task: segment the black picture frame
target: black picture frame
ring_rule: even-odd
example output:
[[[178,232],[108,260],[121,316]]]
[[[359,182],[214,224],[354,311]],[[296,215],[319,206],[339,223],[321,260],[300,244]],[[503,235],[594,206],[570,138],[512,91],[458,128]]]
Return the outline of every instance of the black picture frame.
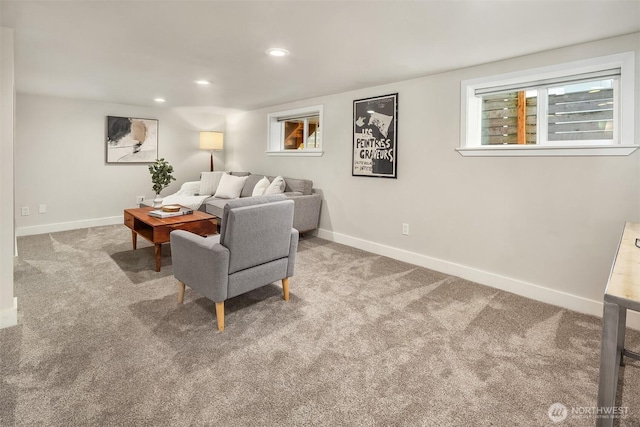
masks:
[[[130,117],[106,116],[106,122],[105,155],[107,164],[120,163],[154,163],[158,157],[158,137],[159,121],[156,119],[149,119]]]
[[[389,178],[397,178],[397,130],[398,108],[398,93],[356,100],[353,101],[353,135],[352,158],[352,176],[378,177]]]

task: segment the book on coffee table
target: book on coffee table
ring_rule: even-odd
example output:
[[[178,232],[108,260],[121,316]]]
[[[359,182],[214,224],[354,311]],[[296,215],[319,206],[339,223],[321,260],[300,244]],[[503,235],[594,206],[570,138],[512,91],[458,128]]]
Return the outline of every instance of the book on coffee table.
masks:
[[[191,214],[193,213],[193,209],[188,208],[184,207],[181,207],[178,211],[172,212],[167,212],[160,210],[153,210],[148,212],[148,215],[155,217],[161,218],[165,218],[178,216]]]

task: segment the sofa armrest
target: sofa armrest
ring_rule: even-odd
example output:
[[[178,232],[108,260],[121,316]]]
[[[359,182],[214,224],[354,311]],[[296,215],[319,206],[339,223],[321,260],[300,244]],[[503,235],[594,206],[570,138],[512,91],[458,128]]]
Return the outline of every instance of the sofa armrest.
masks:
[[[206,238],[183,230],[175,230],[170,233],[170,241],[172,256],[173,273],[177,280],[182,282],[199,293],[216,302],[221,302],[227,299],[228,284],[229,250],[219,243],[220,235],[211,236]]]
[[[294,201],[294,222],[293,227],[301,233],[313,230],[318,228],[320,212],[322,201],[320,194],[312,194],[310,195],[301,195],[289,196],[290,199]]]

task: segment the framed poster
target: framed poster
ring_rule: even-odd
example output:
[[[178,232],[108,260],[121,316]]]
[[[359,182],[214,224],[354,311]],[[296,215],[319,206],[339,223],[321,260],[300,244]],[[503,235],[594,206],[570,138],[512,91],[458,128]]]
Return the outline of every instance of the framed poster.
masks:
[[[397,131],[398,93],[377,97],[355,100],[353,107],[353,142],[352,165],[352,176],[359,176],[397,178]]]
[[[106,145],[106,163],[154,163],[158,157],[158,120],[154,119],[147,119],[111,116],[107,116]]]

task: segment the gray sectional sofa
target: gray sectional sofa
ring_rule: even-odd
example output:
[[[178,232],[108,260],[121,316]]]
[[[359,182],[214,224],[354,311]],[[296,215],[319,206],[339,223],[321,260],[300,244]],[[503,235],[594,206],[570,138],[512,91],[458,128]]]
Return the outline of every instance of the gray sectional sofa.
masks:
[[[284,194],[294,201],[294,228],[302,233],[317,229],[319,222],[320,209],[322,201],[320,195],[314,192],[312,181],[307,179],[300,179],[283,177],[286,183]],[[230,200],[212,197],[205,200],[200,209],[221,219],[224,207]],[[248,176],[240,196],[241,198],[250,197],[257,182],[265,176],[261,174],[254,174],[246,172],[231,172],[232,175],[241,176]],[[276,177],[266,175],[270,182]]]
[[[293,226],[301,233],[308,232],[317,229],[319,224],[319,218],[322,200],[320,194],[315,193],[312,181],[307,179],[300,179],[283,177],[285,182],[284,195],[294,201],[294,222]],[[231,199],[226,199],[211,197],[203,201],[199,209],[222,219],[224,207]],[[232,175],[241,176],[248,176],[240,195],[241,198],[251,197],[254,188],[258,181],[265,176],[261,174],[254,174],[247,172],[231,172]],[[152,200],[145,200],[139,205],[142,207],[152,205]],[[266,175],[272,183],[274,176]]]

